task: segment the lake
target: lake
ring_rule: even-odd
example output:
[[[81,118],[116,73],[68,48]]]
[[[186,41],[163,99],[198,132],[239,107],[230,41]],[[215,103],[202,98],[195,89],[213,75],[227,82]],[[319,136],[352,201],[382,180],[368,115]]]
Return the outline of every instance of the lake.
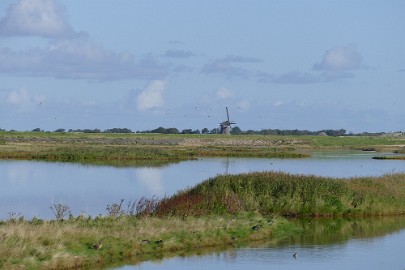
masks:
[[[373,160],[374,153],[358,151],[315,152],[311,158],[303,159],[280,159],[208,158],[192,161],[187,161],[160,167],[127,167],[95,166],[67,163],[0,160],[0,219],[7,219],[12,216],[28,218],[36,217],[50,219],[55,218],[50,208],[51,205],[59,203],[69,206],[74,217],[80,214],[95,216],[106,214],[106,205],[114,203],[119,203],[121,199],[126,199],[124,203],[136,200],[143,196],[150,197],[154,195],[160,197],[169,196],[182,189],[193,186],[202,181],[220,174],[232,174],[257,171],[282,171],[300,174],[312,174],[332,177],[377,176],[389,173],[405,172],[405,161],[397,160]],[[219,269],[326,269],[405,269],[405,258],[403,254],[405,247],[405,216],[395,218],[382,218],[366,221],[344,221],[345,226],[341,230],[348,234],[343,236],[339,229],[325,236],[313,235],[313,231],[319,231],[322,225],[316,225],[316,229],[308,229],[307,237],[296,239],[286,239],[281,243],[254,243],[247,247],[237,247],[219,251],[199,251],[203,255],[177,256],[162,260],[150,261],[135,265],[123,262],[118,263],[130,265],[106,268],[123,270],[138,269],[148,270],[157,269],[204,269],[208,268]],[[294,253],[298,254],[297,258],[292,257]]]
[[[302,174],[311,174],[334,177],[345,177],[379,175],[390,173],[405,172],[405,161],[395,160],[373,160],[374,153],[359,151],[315,152],[311,158],[303,159],[268,159],[226,158],[206,158],[193,161],[187,161],[160,167],[127,167],[95,166],[70,163],[0,160],[0,219],[7,219],[11,213],[30,219],[34,217],[49,219],[55,218],[49,206],[56,204],[63,204],[69,206],[74,217],[80,214],[95,216],[107,214],[106,209],[108,204],[119,203],[121,199],[125,199],[124,205],[130,201],[137,200],[143,196],[150,197],[155,195],[159,197],[169,196],[180,190],[193,186],[208,178],[227,173],[233,174],[245,172],[273,170]]]

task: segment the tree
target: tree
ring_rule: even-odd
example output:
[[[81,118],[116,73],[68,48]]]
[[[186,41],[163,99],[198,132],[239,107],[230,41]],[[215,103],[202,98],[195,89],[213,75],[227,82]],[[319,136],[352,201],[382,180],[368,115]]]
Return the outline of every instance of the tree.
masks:
[[[181,133],[184,134],[192,134],[192,129],[183,129]]]
[[[231,130],[231,134],[233,134],[237,135],[242,133],[242,130],[237,126],[233,127]]]
[[[169,128],[166,130],[167,134],[178,134],[179,132],[177,128]]]
[[[166,134],[166,129],[162,127],[158,127],[158,128],[152,131],[152,133],[155,133]]]
[[[219,132],[218,128],[214,128],[216,129],[213,129],[209,132],[212,134],[218,134]]]
[[[127,128],[111,128],[113,129],[108,129],[103,132],[105,133],[132,133],[132,130]]]
[[[207,128],[203,128],[201,132],[203,134],[208,134],[209,133],[209,129]]]

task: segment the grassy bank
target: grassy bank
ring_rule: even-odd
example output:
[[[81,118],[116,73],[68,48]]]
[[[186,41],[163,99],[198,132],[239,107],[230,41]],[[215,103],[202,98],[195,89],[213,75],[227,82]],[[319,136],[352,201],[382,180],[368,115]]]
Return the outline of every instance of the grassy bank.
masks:
[[[0,159],[42,160],[51,161],[74,162],[113,165],[117,166],[142,165],[149,163],[148,165],[155,165],[194,159],[201,157],[251,157],[274,158],[301,158],[309,155],[295,150],[293,141],[281,141],[277,139],[261,141],[253,137],[225,136],[221,135],[174,135],[152,134],[106,134],[62,133],[12,132],[3,132],[0,136]]]
[[[34,219],[30,221],[14,218],[0,222],[0,268],[12,269],[24,266],[28,269],[44,269],[77,268],[90,266],[99,267],[124,260],[128,260],[132,263],[197,251],[209,247],[242,246],[253,241],[263,240],[278,241],[296,235],[308,235],[309,230],[320,231],[331,234],[335,232],[359,229],[357,233],[363,232],[358,223],[348,226],[343,226],[342,217],[356,219],[368,216],[387,216],[405,214],[405,174],[400,174],[371,178],[336,179],[271,172],[218,176],[202,183],[193,188],[153,203],[153,207],[146,207],[135,213],[116,211],[113,217],[103,217],[91,218],[71,216],[68,220],[52,221],[45,221]],[[334,217],[338,219],[325,219],[322,226],[315,226],[313,222],[285,219],[292,216],[305,218],[322,217]],[[374,230],[377,222],[370,227]]]
[[[237,216],[207,216],[203,218],[189,217],[185,218],[173,217],[145,217],[141,218],[126,216],[111,218],[98,218],[94,219],[82,218],[73,218],[63,221],[11,221],[3,222],[0,226],[0,268],[9,269],[23,267],[30,269],[47,269],[80,268],[88,266],[99,267],[118,261],[129,259],[134,262],[152,258],[157,258],[172,254],[186,253],[190,251],[209,247],[233,245],[242,245],[247,242],[269,238],[275,233],[281,238],[299,231],[298,227],[281,219],[271,219],[271,225],[268,219],[255,215],[241,215]],[[260,231],[251,228],[258,224],[262,224]]]

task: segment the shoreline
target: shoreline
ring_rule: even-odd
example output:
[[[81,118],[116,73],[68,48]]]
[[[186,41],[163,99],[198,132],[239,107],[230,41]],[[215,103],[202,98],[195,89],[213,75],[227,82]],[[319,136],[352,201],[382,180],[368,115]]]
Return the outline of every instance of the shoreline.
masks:
[[[357,150],[372,149],[377,152],[390,151],[402,152],[405,144],[405,138],[397,138],[377,136],[346,136],[340,137],[318,136],[242,135],[223,135],[147,134],[114,134],[68,133],[20,132],[0,132],[0,159],[32,160],[55,161],[118,166],[136,166],[149,165],[156,166],[205,157],[290,158],[303,158],[310,157],[310,152],[316,150]]]

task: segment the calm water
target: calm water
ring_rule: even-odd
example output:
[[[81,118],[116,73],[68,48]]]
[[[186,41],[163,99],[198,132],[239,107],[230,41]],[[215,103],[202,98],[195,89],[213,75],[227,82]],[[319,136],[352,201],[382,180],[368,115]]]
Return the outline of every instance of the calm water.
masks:
[[[125,270],[190,269],[197,270],[216,269],[220,270],[225,269],[266,269],[289,270],[301,269],[314,270],[320,269],[336,270],[365,269],[370,270],[379,269],[383,270],[390,269],[396,269],[401,270],[405,269],[405,258],[404,254],[405,246],[405,230],[389,234],[379,237],[356,239],[352,239],[343,243],[319,244],[298,243],[284,246],[272,245],[266,245],[261,247],[247,248],[242,248],[228,251],[216,252],[201,256],[179,257],[168,259],[158,262],[146,262],[136,265],[120,267],[115,269]],[[292,255],[297,252],[296,260]]]
[[[188,161],[161,167],[120,168],[103,166],[89,166],[67,163],[59,163],[24,161],[0,161],[0,219],[8,218],[10,212],[21,215],[29,219],[34,216],[42,218],[55,218],[49,207],[55,203],[61,203],[69,206],[74,216],[81,214],[88,214],[93,216],[106,214],[106,205],[114,203],[119,203],[122,198],[127,202],[136,200],[143,196],[150,197],[154,195],[161,197],[172,194],[179,190],[193,186],[202,181],[219,174],[271,170],[305,174],[313,174],[325,176],[345,177],[371,175],[382,175],[386,173],[405,172],[405,161],[374,160],[370,158],[376,153],[358,152],[325,152],[319,153],[308,159],[203,159],[196,161]]]

